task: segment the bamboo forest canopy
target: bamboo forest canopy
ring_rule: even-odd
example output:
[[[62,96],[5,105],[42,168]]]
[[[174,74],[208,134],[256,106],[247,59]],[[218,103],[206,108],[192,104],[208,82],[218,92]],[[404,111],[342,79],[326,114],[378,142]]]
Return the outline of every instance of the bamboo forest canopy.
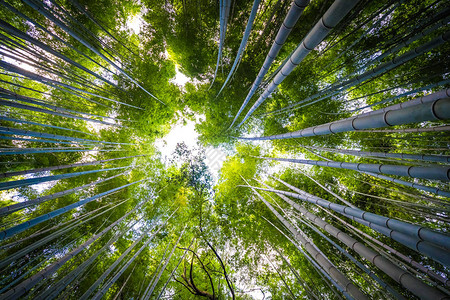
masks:
[[[0,0],[0,299],[424,299],[450,299],[450,123],[450,4],[443,0],[380,0],[214,0]]]

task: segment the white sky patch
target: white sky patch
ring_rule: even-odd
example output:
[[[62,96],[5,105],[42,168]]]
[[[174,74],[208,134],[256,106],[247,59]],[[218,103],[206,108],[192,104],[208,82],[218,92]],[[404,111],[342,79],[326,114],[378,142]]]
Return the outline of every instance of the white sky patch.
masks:
[[[31,185],[29,186],[40,194],[49,189],[53,187],[58,181],[59,180],[55,180],[53,181],[44,182],[40,183]],[[36,178],[48,176],[50,176],[53,174],[49,171],[45,171],[45,172],[38,173],[38,176],[36,173],[32,174],[27,174],[26,173],[25,178],[29,179],[32,178]]]
[[[182,119],[176,123],[169,133],[164,137],[155,141],[155,147],[161,154],[164,162],[167,164],[178,143],[184,142],[189,149],[199,148],[198,141],[199,133],[195,130],[195,126],[199,121],[200,119],[204,119],[204,116],[197,116],[196,121],[186,120],[185,125]],[[205,163],[208,167],[213,177],[214,184],[218,181],[218,174],[227,155],[220,148],[209,147],[205,149]]]
[[[104,129],[108,129],[110,128],[109,125],[107,125],[99,123],[90,122],[86,122],[86,127],[88,127],[90,132],[94,131],[97,134],[99,134],[100,131]],[[93,138],[91,139],[96,139],[94,138]]]
[[[190,149],[197,147],[198,138],[199,134],[195,130],[195,121],[186,120],[186,125],[184,125],[182,120],[178,122],[164,138],[158,139],[155,142],[155,146],[165,159],[169,158],[175,150],[177,144],[184,142],[188,147]]]
[[[270,292],[266,292],[266,295],[261,292],[261,290],[255,290],[249,293],[249,295],[253,297],[251,298],[258,299],[265,299],[266,297],[271,295]]]
[[[166,48],[164,52],[164,57],[165,59],[169,59],[170,56]]]
[[[169,81],[179,86],[184,87],[187,82],[191,79],[179,71],[179,69],[177,65],[176,64],[175,71],[176,69],[176,74],[174,78],[170,79]]]
[[[144,22],[143,18],[142,17],[142,13],[141,13],[136,14],[136,15],[128,17],[126,25],[125,24],[126,28],[132,31],[137,35],[140,33],[142,25]]]
[[[227,154],[222,150],[220,148],[208,147],[205,151],[206,156],[205,161],[205,163],[208,167],[213,177],[213,184],[217,184],[219,177],[219,173],[222,167],[223,163],[226,159],[227,158]]]
[[[180,71],[179,66],[178,64],[175,64],[175,69],[176,73],[175,77],[174,77],[168,81],[172,83],[173,83],[183,88],[187,82],[191,82],[192,84],[196,85],[204,83],[204,81],[199,81],[199,80],[195,78],[191,78],[187,76]],[[164,57],[169,60],[171,60],[170,54],[169,53],[166,48],[164,53]]]
[[[26,63],[18,61],[14,59],[9,57],[4,56],[3,55],[2,60],[13,65],[21,68],[27,71],[29,71],[35,73],[37,72],[37,69],[30,65]],[[23,51],[19,49],[16,49],[16,51],[24,53],[23,52]],[[26,55],[28,54],[26,53],[25,53]]]
[[[28,200],[28,199],[24,197],[19,193],[17,189],[8,189],[10,190],[6,190],[0,191],[0,201],[7,201],[12,200],[18,202],[24,202]]]
[[[110,125],[102,124],[103,123],[90,122],[86,122],[86,126],[91,130],[89,131],[94,131],[97,135],[102,130],[106,129],[107,131],[110,127]],[[115,119],[118,115],[116,111],[112,110],[106,116],[110,118],[103,118],[105,122],[107,122],[113,124],[121,125],[120,121]],[[86,115],[85,116],[89,118],[91,116]],[[95,141],[95,138],[91,138],[94,139]]]
[[[32,188],[40,194],[41,194],[45,191],[53,187],[59,181],[50,181],[52,182],[47,182],[31,185],[29,186]]]

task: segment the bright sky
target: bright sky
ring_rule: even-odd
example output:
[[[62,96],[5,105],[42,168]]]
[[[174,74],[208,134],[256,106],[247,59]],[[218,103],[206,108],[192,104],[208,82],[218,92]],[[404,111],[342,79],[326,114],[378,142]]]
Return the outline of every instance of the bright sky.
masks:
[[[177,144],[183,142],[191,149],[197,146],[198,134],[195,130],[195,122],[188,120],[185,126],[182,121],[178,122],[164,138],[156,140],[155,144],[156,148],[160,151],[163,157],[168,157],[172,154],[175,149]]]
[[[184,142],[190,150],[195,148],[199,148],[198,141],[199,134],[195,131],[195,125],[200,122],[201,119],[205,120],[205,116],[198,115],[196,117],[196,121],[186,120],[185,125],[182,118],[164,138],[158,139],[155,142],[155,146],[159,152],[161,152],[163,158],[166,162],[175,150],[177,144]],[[209,169],[213,177],[214,183],[216,183],[218,179],[218,174],[227,155],[219,148],[208,147],[205,150],[206,157],[205,162]],[[185,84],[190,81],[190,78],[180,72],[177,65],[176,68],[176,76],[169,81],[183,88]]]
[[[129,19],[129,21],[127,23],[127,27],[129,27],[135,34],[139,34],[140,32],[140,26],[142,22],[141,21],[139,15],[136,15]]]
[[[179,86],[183,87],[183,86],[191,79],[179,71],[179,69],[177,65],[176,68],[176,76],[169,81]]]
[[[141,30],[141,26],[144,22],[144,20],[142,18],[142,13],[139,13],[135,15],[130,17],[127,19],[126,28],[130,29],[137,35],[139,34]]]
[[[37,71],[34,67],[28,64],[23,62],[17,61],[14,59],[9,57],[3,56],[1,59],[6,62],[21,68],[28,71],[37,73]],[[17,52],[21,52],[23,54],[27,55],[27,53],[25,53],[20,49],[16,49]]]
[[[155,146],[159,152],[161,152],[163,158],[166,163],[175,150],[177,144],[184,142],[191,151],[195,148],[199,148],[198,143],[198,134],[195,129],[195,125],[202,116],[198,116],[196,121],[186,120],[186,124],[184,125],[182,120],[178,122],[164,138],[156,139]],[[216,183],[218,179],[218,174],[226,157],[225,152],[218,148],[209,147],[205,149],[206,158],[205,162],[209,169],[213,177],[214,183]]]

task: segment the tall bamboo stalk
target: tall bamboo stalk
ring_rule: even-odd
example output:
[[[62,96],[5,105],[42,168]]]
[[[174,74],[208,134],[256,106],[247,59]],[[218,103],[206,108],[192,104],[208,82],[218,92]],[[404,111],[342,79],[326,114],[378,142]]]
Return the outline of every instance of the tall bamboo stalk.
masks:
[[[170,253],[166,259],[164,264],[157,275],[149,291],[145,294],[144,295],[143,300],[148,300],[153,294],[153,292],[162,274],[165,270],[173,254],[179,243],[179,242],[183,235],[186,229],[186,225],[185,227],[178,238],[173,247]]]
[[[60,170],[70,168],[88,166],[96,165],[106,163],[104,162],[109,162],[119,160],[145,156],[143,155],[135,155],[133,156],[119,157],[117,158],[107,159],[89,162],[80,163],[76,163],[67,165],[62,165],[47,167],[28,170],[18,171],[12,172],[0,173],[0,178],[4,178],[23,175],[36,173],[39,172],[43,172],[56,170]]]
[[[383,113],[377,113],[370,115],[366,114],[311,127],[292,132],[264,137],[239,137],[239,139],[250,140],[269,140],[295,138],[315,136],[333,134],[360,130],[365,129],[379,128],[427,121],[444,120],[450,119],[450,98],[443,98],[432,102],[418,103],[414,101],[409,105],[407,101],[400,109],[388,110]]]
[[[114,222],[104,229],[99,233],[93,236],[86,241],[82,244],[65,255],[42,270],[30,277],[13,288],[4,293],[0,295],[0,299],[18,299],[26,293],[37,284],[42,280],[47,278],[53,274],[64,264],[71,259],[84,250],[90,245],[108,232],[115,226],[121,222],[126,218],[132,213],[136,211],[141,205],[138,205],[128,212],[123,216]]]
[[[31,23],[38,28],[42,30],[47,34],[54,38],[68,47],[97,65],[103,69],[103,70],[113,74],[110,70],[99,63],[86,54],[62,39],[55,34],[48,30],[43,26],[27,16],[23,14],[12,6],[7,3],[3,0],[0,0],[0,4],[1,4],[14,13],[19,16]]]
[[[450,39],[450,32],[446,32],[430,41],[409,51],[398,57],[393,58],[393,59],[360,75],[356,75],[352,78],[348,80],[344,79],[332,85],[332,86],[325,90],[278,110],[271,111],[270,114],[277,114],[288,110],[297,109],[314,104],[322,100],[337,94],[344,90],[357,85],[365,81],[376,77],[393,69],[410,60],[430,51],[446,42]],[[298,105],[308,102],[308,103],[301,106]]]
[[[219,30],[219,46],[217,59],[216,66],[214,73],[214,76],[210,87],[213,85],[216,78],[218,69],[221,62],[224,43],[226,30],[226,23],[228,19],[228,15],[227,7],[229,11],[229,6],[228,4],[230,0],[219,0],[219,15],[220,13],[219,20],[220,25]]]
[[[378,174],[385,174],[415,178],[420,178],[434,180],[440,180],[446,182],[450,181],[450,167],[442,166],[439,165],[430,167],[426,166],[410,166],[398,165],[380,164],[358,163],[353,163],[330,161],[321,161],[301,159],[275,158],[269,157],[260,157],[264,159],[277,161],[297,163],[311,165],[321,166],[334,168],[345,169]]]
[[[80,299],[83,300],[89,298],[92,293],[107,277],[125,258],[134,248],[134,247],[146,237],[150,231],[156,227],[155,225],[147,230],[143,232],[142,232],[141,236],[137,239],[121,254],[119,258],[118,258],[109,266],[107,270],[106,269],[89,288],[81,297]],[[160,226],[149,238],[149,240],[152,240],[155,235],[164,227]]]
[[[363,172],[363,173],[382,179],[402,185],[410,187],[424,191],[436,194],[442,196],[450,198],[450,191],[443,190],[439,188],[427,186],[399,179],[390,177],[385,175],[373,173],[371,172]]]
[[[305,248],[316,260],[326,271],[331,277],[339,283],[345,292],[347,292],[356,299],[368,299],[366,295],[365,295],[344,275],[332,265],[329,261],[322,253],[318,251],[316,247],[309,241],[296,229],[282,216],[254,189],[253,190],[254,192],[260,200],[264,202],[264,203],[289,230],[295,237]]]
[[[136,53],[135,53],[130,49],[123,43],[120,41],[103,26],[85,9],[82,6],[77,0],[70,0],[71,3],[79,10],[84,14],[93,22],[98,26],[106,33],[112,38],[120,44],[126,49],[132,53],[132,54],[137,55]]]
[[[298,46],[293,54],[287,62],[251,108],[238,126],[239,128],[257,108],[273,93],[278,86],[300,63],[328,34],[356,5],[360,0],[336,0]]]
[[[2,126],[0,126],[0,131],[11,134],[18,135],[37,137],[41,137],[46,138],[63,140],[68,141],[80,141],[96,143],[102,144],[117,145],[136,145],[132,143],[123,143],[104,141],[79,138],[67,136],[33,131],[14,128]]]
[[[306,7],[309,4],[310,0],[294,0],[280,28],[260,70],[255,80],[252,85],[251,89],[242,104],[238,112],[235,116],[233,121],[229,128],[233,127],[234,124],[239,116],[259,87],[264,77],[267,73],[278,54],[285,42],[291,31]]]
[[[95,135],[81,131],[69,128],[47,124],[43,124],[41,123],[35,122],[19,119],[12,118],[4,116],[0,116],[0,120],[8,121],[16,123],[20,123],[25,124],[34,125],[42,127],[54,128],[57,129],[62,130],[75,132],[87,135],[95,136]]]
[[[137,181],[112,189],[107,191],[85,199],[78,201],[74,203],[58,209],[52,211],[52,212],[45,214],[23,223],[0,232],[0,240],[3,240],[21,232],[25,230],[35,226],[43,222],[60,215],[73,209],[108,195],[115,192],[123,189],[127,187],[141,182],[148,179],[145,179]]]
[[[34,178],[23,179],[3,182],[0,182],[0,191],[15,188],[36,184],[57,180],[70,178],[84,175],[107,171],[109,171],[127,168],[128,167],[115,167],[117,168],[112,168],[92,170],[88,171],[68,173],[63,174],[46,176]]]
[[[46,236],[31,244],[26,246],[0,261],[0,268],[4,268],[18,259],[28,254],[32,251],[42,246],[72,230],[96,218],[101,216],[106,213],[112,210],[130,200],[131,199],[127,199],[120,202],[113,206],[109,204],[106,205],[82,215],[81,217],[72,219],[60,225],[65,225],[64,227],[47,235]],[[29,237],[35,237],[38,235],[34,234],[24,239],[16,241],[11,244],[16,245],[24,241]],[[45,231],[41,233],[43,234],[54,229],[56,227],[53,227]],[[108,206],[112,207],[102,210],[104,211],[98,212],[98,211]],[[55,226],[60,226],[59,224]]]
[[[320,202],[315,201],[317,205],[324,207],[323,203],[329,206],[328,208],[345,213],[382,226],[385,226],[390,229],[399,231],[399,232],[416,237],[424,241],[436,244],[445,249],[450,249],[450,236],[446,234],[417,225],[397,220],[361,210],[357,208],[352,208],[337,204],[335,204],[303,191],[276,177],[273,177],[279,182],[298,193],[298,195],[304,199],[309,199],[307,200],[303,200],[308,202],[316,200],[320,200]],[[299,199],[301,198],[297,197],[295,198]]]
[[[105,182],[112,179],[123,175],[128,172],[124,172],[113,176],[102,179],[80,186],[52,194],[39,197],[31,200],[18,203],[7,206],[0,208],[0,216],[6,215],[30,206],[39,204],[62,196],[67,195],[86,188],[92,186]]]
[[[361,269],[371,278],[377,282],[382,288],[387,290],[390,293],[397,299],[406,299],[389,285],[383,281],[377,276],[376,276],[374,272],[369,269],[336,243],[311,224],[307,222],[305,222],[301,216],[297,214],[297,220],[304,224],[310,228],[331,244]],[[278,196],[283,196],[282,194]]]
[[[165,290],[165,289],[176,271],[188,252],[195,240],[194,238],[191,242],[191,243],[187,249],[186,249],[181,257],[178,262],[176,266],[172,271],[169,277],[164,285],[161,290],[157,298],[157,300],[159,300],[163,294]]]
[[[438,290],[431,287],[388,260],[378,253],[372,250],[340,230],[319,218],[285,196],[281,194],[278,194],[282,199],[297,210],[304,216],[316,225],[346,245],[379,268],[386,274],[399,283],[404,287],[422,299],[445,299],[447,296]]]
[[[99,51],[94,47],[86,40],[78,34],[76,33],[54,16],[52,15],[50,11],[43,6],[42,3],[36,3],[29,0],[23,0],[24,2],[57,25],[63,30],[100,57],[107,62],[127,78],[150,96],[155,99],[159,102],[165,105],[166,104],[149,92],[132,77],[126,72],[116,64]]]
[[[19,38],[37,46],[40,48],[74,66],[80,69],[102,81],[107,83],[113,86],[117,86],[115,84],[106,79],[78,63],[64,55],[54,50],[42,42],[38,40],[19,30],[10,24],[0,19],[0,27],[8,33]]]
[[[293,187],[303,194],[300,194],[279,190],[259,188],[253,187],[253,188],[282,194],[288,196],[324,207],[325,207],[344,215],[353,216],[367,222],[367,227],[371,224],[377,225],[377,227],[371,227],[383,234],[385,234],[393,239],[414,250],[424,254],[446,266],[450,264],[448,252],[445,248],[449,249],[450,237],[438,232],[416,225],[385,217],[364,211],[333,203],[312,195]]]
[[[360,156],[390,158],[394,158],[406,160],[416,160],[423,161],[438,162],[445,163],[450,162],[450,156],[444,155],[438,155],[416,154],[398,153],[376,152],[356,150],[346,149],[333,148],[315,147],[306,147],[311,148],[317,150],[336,153],[342,154],[346,154],[354,156]]]
[[[356,233],[366,238],[387,250],[412,266],[418,269],[426,274],[432,278],[442,283],[447,286],[450,286],[450,280],[438,274],[422,264],[414,260],[408,256],[379,241],[379,240],[371,236],[348,223],[334,214],[330,213],[327,209],[321,207],[323,211],[324,211],[332,217],[339,221],[345,226],[352,230]]]
[[[179,209],[177,208],[160,227],[141,247],[129,260],[111,279],[96,293],[92,299],[97,300],[101,299],[101,298],[106,292],[124,272],[129,266],[136,258],[148,245],[152,240],[159,230],[163,228],[176,212]]]
[[[278,254],[286,263],[295,276],[297,280],[303,288],[310,298],[317,300],[320,298],[316,295],[315,294],[308,285],[298,273],[290,263],[287,258],[283,256],[281,252],[276,248],[272,246],[272,247]]]
[[[258,9],[259,3],[260,5],[261,0],[254,0],[252,8],[243,37],[235,59],[233,64],[230,70],[228,75],[223,84],[217,95],[218,97],[222,91],[225,87],[234,72],[237,67],[237,66],[240,61],[248,41],[253,24]]]

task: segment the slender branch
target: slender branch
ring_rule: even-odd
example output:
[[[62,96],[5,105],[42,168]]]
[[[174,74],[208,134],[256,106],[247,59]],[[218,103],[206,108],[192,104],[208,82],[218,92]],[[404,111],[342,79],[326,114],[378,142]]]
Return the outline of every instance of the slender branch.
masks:
[[[190,287],[186,285],[182,282],[178,280],[175,278],[174,279],[175,281],[183,285],[191,294],[196,295],[196,293],[192,291]],[[182,276],[182,277],[184,280],[186,279]]]
[[[206,269],[205,266],[202,261],[196,253],[192,250],[187,248],[177,247],[178,248],[184,250],[186,250],[192,252],[200,263],[202,267],[202,268],[206,273],[210,281],[212,289],[213,297],[215,300],[215,291],[213,282],[211,277],[209,273]]]
[[[194,255],[192,255],[192,257],[190,267],[190,272],[189,274],[190,278],[190,282],[194,290],[198,293],[199,291],[194,282],[192,274],[193,268]]]
[[[269,263],[275,270],[286,287],[293,298],[294,299],[296,299],[296,297],[293,293],[291,289],[280,272],[275,266],[268,258],[265,254],[264,256]]]
[[[230,281],[227,274],[226,269],[222,260],[214,248],[207,240],[204,236],[202,227],[200,226],[199,225],[199,229],[202,234],[202,237],[209,247],[212,250],[219,261],[221,266],[223,270],[223,273],[227,283],[228,287],[230,290],[232,294],[232,298],[233,300],[235,299],[235,295],[234,290]]]

